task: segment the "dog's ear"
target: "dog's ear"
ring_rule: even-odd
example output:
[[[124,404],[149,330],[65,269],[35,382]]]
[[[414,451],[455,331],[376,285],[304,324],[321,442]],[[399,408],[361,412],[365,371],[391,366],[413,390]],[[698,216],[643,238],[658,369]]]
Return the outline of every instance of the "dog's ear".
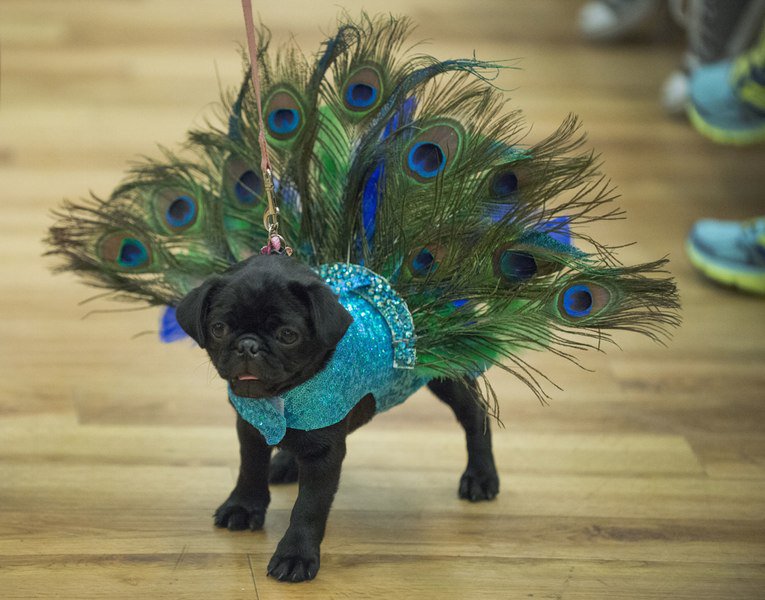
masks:
[[[178,304],[176,308],[176,319],[183,330],[198,343],[200,347],[205,348],[206,338],[206,315],[210,302],[215,291],[220,285],[222,278],[217,275],[206,280],[200,285],[189,292]]]
[[[328,347],[334,347],[338,344],[353,321],[353,317],[342,305],[332,290],[322,282],[316,282],[308,285],[292,283],[289,287],[291,292],[307,305],[318,340]]]

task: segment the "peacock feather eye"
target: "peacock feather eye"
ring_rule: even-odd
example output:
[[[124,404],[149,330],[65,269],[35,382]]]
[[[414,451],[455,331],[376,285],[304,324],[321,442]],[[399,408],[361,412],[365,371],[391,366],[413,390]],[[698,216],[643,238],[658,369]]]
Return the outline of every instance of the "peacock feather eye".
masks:
[[[488,198],[485,207],[485,215],[495,223],[510,218],[518,208],[521,195],[528,180],[528,169],[524,165],[516,163],[510,164],[505,164],[493,170],[486,179],[486,194]]]
[[[344,106],[349,110],[356,113],[364,113],[376,107],[381,100],[383,91],[382,86],[382,79],[377,68],[370,66],[366,66],[358,69],[351,74],[345,84],[342,91],[342,95]]]
[[[166,190],[158,195],[155,200],[155,209],[158,217],[167,230],[171,233],[180,233],[189,229],[196,223],[199,216],[199,201],[190,193],[185,191],[171,190]]]
[[[404,171],[418,182],[425,183],[433,180],[456,160],[461,144],[461,132],[451,124],[438,124],[426,128],[410,143],[405,153]]]
[[[504,165],[493,171],[488,178],[488,194],[490,198],[502,200],[514,198],[522,190],[527,178],[526,168],[518,163],[511,165]]]
[[[225,168],[225,178],[224,185],[230,197],[238,205],[244,208],[252,207],[257,204],[261,197],[263,192],[263,181],[256,168],[249,165],[241,159],[237,158],[231,158]]]
[[[610,290],[598,284],[587,282],[579,282],[567,286],[559,295],[558,304],[558,308],[562,316],[575,320],[595,315],[610,303],[611,295]]]
[[[500,247],[494,254],[493,260],[494,272],[496,276],[508,284],[516,284],[530,279],[536,275],[538,270],[537,262],[534,256],[527,252],[510,249],[506,247]]]
[[[236,199],[242,204],[249,205],[253,205],[262,193],[262,180],[253,170],[249,169],[241,174],[234,184],[234,191]]]
[[[359,82],[351,84],[347,89],[345,96],[346,105],[353,110],[366,109],[373,105],[378,100],[378,89],[368,84]]]
[[[408,261],[408,268],[413,277],[423,277],[436,271],[446,255],[445,251],[441,245],[430,245],[416,249],[411,253]]]
[[[195,201],[187,195],[181,195],[174,199],[169,205],[166,211],[166,220],[173,228],[183,228],[192,223],[196,217],[197,210]]]
[[[143,266],[148,260],[148,252],[145,246],[139,240],[130,238],[126,238],[122,242],[119,253],[118,262],[123,266],[131,268]]]
[[[303,113],[297,97],[291,90],[282,89],[271,94],[266,103],[265,113],[266,117],[266,127],[269,135],[275,139],[284,141],[294,138],[302,129]]]
[[[126,232],[114,232],[104,236],[98,245],[98,252],[104,260],[119,268],[130,270],[136,270],[149,264],[151,260],[151,253],[148,245],[137,236]]]
[[[565,290],[563,294],[562,303],[565,314],[574,318],[580,318],[589,315],[592,309],[593,301],[592,293],[587,285],[574,285]]]
[[[278,108],[269,113],[268,118],[268,124],[272,132],[279,135],[286,136],[290,134],[296,130],[299,124],[299,113],[296,109],[286,108]]]
[[[513,195],[518,189],[518,177],[513,171],[507,170],[497,173],[492,179],[490,185],[490,189],[494,197],[499,198],[503,198]]]
[[[433,142],[421,142],[416,144],[410,149],[407,160],[408,167],[415,174],[424,179],[429,179],[438,175],[445,168],[446,160],[442,148],[437,144]]]

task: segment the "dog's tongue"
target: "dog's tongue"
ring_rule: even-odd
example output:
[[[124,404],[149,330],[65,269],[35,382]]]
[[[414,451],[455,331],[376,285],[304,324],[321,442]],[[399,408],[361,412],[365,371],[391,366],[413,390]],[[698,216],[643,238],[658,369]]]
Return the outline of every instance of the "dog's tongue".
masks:
[[[258,379],[256,376],[248,374],[244,374],[246,375],[242,375],[238,376],[238,380],[241,381],[257,381]]]

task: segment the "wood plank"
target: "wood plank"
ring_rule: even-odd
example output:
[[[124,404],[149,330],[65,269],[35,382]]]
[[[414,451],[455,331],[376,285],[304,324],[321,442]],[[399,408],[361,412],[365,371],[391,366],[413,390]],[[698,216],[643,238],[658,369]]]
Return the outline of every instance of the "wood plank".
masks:
[[[124,599],[168,597],[193,600],[203,597],[214,597],[232,599],[249,599],[257,597],[248,555],[194,554],[182,550],[178,555],[161,555],[141,554],[113,555],[102,553],[95,555],[47,555],[12,557],[3,557],[3,564],[0,570],[0,589],[4,589],[4,598],[11,600],[38,598],[62,598],[84,600],[113,598]],[[215,573],[217,577],[210,577],[210,573]]]

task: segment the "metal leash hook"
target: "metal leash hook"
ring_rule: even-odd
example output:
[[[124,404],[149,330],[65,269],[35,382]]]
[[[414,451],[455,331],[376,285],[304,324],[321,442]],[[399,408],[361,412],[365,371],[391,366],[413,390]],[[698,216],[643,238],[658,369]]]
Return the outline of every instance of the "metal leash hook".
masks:
[[[270,163],[262,113],[260,86],[259,66],[257,52],[256,34],[252,17],[252,9],[250,0],[242,0],[248,46],[251,64],[251,75],[258,113],[259,129],[258,137],[261,151],[261,170],[267,201],[267,206],[263,218],[263,223],[268,235],[267,244],[261,248],[261,254],[284,254],[291,256],[293,252],[292,248],[286,245],[284,238],[278,233],[278,217],[279,211],[275,204],[273,199],[275,191]]]
[[[264,212],[263,223],[268,235],[268,241],[266,245],[261,248],[261,254],[285,254],[290,257],[293,252],[292,248],[287,245],[284,239],[278,232],[278,219],[279,209],[275,205],[273,199],[274,186],[270,168],[266,168],[264,175],[264,184],[267,201],[267,206]]]

